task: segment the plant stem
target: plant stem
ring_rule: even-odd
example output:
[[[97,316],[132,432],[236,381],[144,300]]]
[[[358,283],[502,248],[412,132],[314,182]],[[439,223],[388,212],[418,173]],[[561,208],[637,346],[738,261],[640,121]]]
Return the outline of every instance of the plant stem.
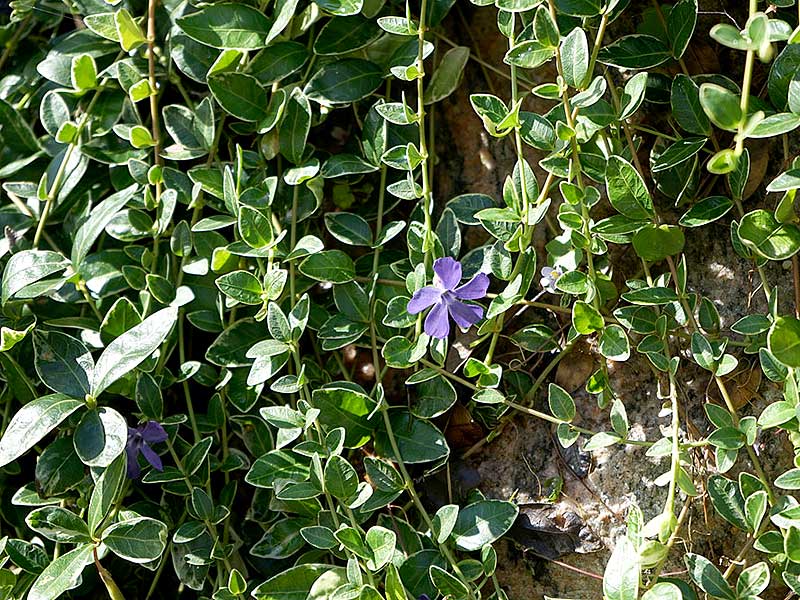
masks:
[[[433,523],[427,511],[421,501],[414,487],[412,478],[410,476],[400,453],[386,405],[382,405],[380,409],[384,422],[391,447],[400,471],[405,483],[405,487],[428,529],[432,532],[434,531]],[[469,597],[471,600],[475,598],[472,587],[464,576],[458,564],[456,559],[449,547],[444,543],[438,545],[439,549],[448,561],[459,580],[466,586],[469,591]]]
[[[429,160],[429,154],[427,146],[425,119],[426,114],[424,100],[424,56],[427,10],[428,0],[421,0],[418,28],[418,44],[417,67],[419,72],[416,79],[417,95],[417,120],[419,136],[419,151],[422,158],[420,164],[422,183],[422,194],[425,230],[425,237],[423,244],[426,272],[430,269],[433,255],[433,238],[432,217],[433,203],[430,183]]]

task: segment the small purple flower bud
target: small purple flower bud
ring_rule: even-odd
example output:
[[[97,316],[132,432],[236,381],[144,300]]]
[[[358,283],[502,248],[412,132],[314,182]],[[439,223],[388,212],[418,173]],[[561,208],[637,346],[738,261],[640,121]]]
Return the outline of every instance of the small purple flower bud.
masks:
[[[163,465],[160,456],[152,449],[151,444],[160,443],[167,440],[168,436],[162,425],[155,421],[149,421],[134,428],[128,426],[128,437],[126,448],[128,477],[132,479],[138,479],[141,473],[138,459],[140,453],[152,467],[159,471],[163,471]]]

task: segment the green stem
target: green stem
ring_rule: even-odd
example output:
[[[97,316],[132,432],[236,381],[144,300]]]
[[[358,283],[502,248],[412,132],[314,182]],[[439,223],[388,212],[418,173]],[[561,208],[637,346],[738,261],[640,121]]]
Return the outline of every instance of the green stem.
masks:
[[[32,18],[32,13],[25,17],[10,39],[6,42],[6,46],[0,58],[0,71],[1,73],[6,62],[14,53],[18,44],[27,28]]]
[[[182,380],[182,386],[185,398],[188,416],[193,434],[195,445],[202,439],[198,428],[192,401],[190,388],[187,379]],[[180,317],[177,324],[178,336],[178,348],[180,364],[185,364],[185,358],[184,320]]]
[[[386,405],[382,405],[380,409],[392,450],[405,484],[406,490],[411,497],[413,502],[421,516],[425,524],[432,533],[434,530],[433,523],[427,511],[421,501],[414,487],[412,478],[410,476],[400,453]],[[448,561],[459,580],[466,586],[469,591],[469,596],[470,600],[475,598],[472,587],[466,579],[459,566],[455,557],[450,549],[446,544],[438,544],[439,549]]]
[[[181,460],[178,456],[170,439],[168,438],[166,442],[169,452],[180,472],[190,494],[191,494],[194,487],[186,473]],[[203,523],[214,541],[215,546],[219,543],[219,536],[215,525],[210,521],[203,519]],[[231,571],[232,567],[228,558],[225,556],[222,560],[227,572]]]
[[[292,208],[290,230],[290,249],[293,250],[296,244],[297,234],[297,213],[299,206],[299,187],[295,186],[293,189]],[[296,300],[295,279],[295,262],[293,259],[289,264],[290,301],[293,307]]]
[[[427,10],[428,0],[421,0],[418,28],[418,44],[417,67],[419,72],[416,79],[417,95],[417,108],[416,112],[419,136],[419,150],[422,158],[420,165],[422,181],[422,194],[425,230],[425,238],[423,242],[423,249],[425,253],[425,261],[426,272],[430,269],[433,255],[432,224],[432,196],[430,183],[429,156],[427,145],[425,118],[426,114],[424,100],[424,56]]]

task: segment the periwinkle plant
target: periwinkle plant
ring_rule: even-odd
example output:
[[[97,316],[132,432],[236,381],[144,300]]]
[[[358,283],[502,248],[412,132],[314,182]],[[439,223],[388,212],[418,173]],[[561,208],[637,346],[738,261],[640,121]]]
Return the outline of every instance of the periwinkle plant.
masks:
[[[13,0],[0,14],[0,227],[0,395],[3,403],[0,444],[3,495],[0,598],[154,597],[363,600],[508,598],[508,574],[496,547],[519,522],[518,496],[487,498],[479,489],[460,496],[448,478],[455,458],[481,460],[480,450],[500,442],[510,419],[535,419],[566,448],[580,443],[588,452],[624,446],[661,464],[664,493],[646,491],[632,472],[631,490],[656,494],[660,509],[646,516],[633,502],[593,597],[606,600],[743,599],[800,594],[798,370],[800,366],[800,229],[794,203],[800,176],[794,141],[800,122],[800,5],[794,0],[719,4],[695,0],[643,3],[620,0],[423,0],[278,0],[272,2]],[[494,195],[466,188],[444,197],[441,114],[468,94],[474,114],[460,114],[513,160]],[[712,236],[751,267],[760,290],[727,321],[707,280],[695,274],[709,253],[686,250]],[[628,361],[649,374],[657,406],[636,397],[638,416],[651,409],[663,435],[634,436],[614,364]],[[707,499],[716,513],[703,513],[737,553],[714,562],[684,545],[692,516]],[[575,397],[553,378],[578,347],[595,365]],[[475,45],[471,17],[495,21],[507,51],[501,63]],[[757,406],[732,393],[742,372],[759,373],[748,396],[772,399]],[[467,448],[452,432],[464,421],[480,429],[480,441]],[[787,442],[794,457],[759,451],[766,435]],[[711,44],[725,72],[707,72],[701,57]],[[577,585],[559,576],[550,594],[568,596]],[[709,383],[701,398],[683,393],[686,381]],[[609,417],[604,431],[587,428],[589,412]],[[665,566],[679,557],[688,569],[664,578]],[[759,175],[756,152],[779,156]],[[446,499],[435,497],[431,478],[445,480]],[[559,502],[563,482],[555,482],[550,500]]]

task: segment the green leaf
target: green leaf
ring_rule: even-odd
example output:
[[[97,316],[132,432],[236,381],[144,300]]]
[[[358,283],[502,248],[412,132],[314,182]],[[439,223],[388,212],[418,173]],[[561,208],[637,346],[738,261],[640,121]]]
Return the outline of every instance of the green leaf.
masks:
[[[125,52],[129,52],[140,45],[144,44],[147,40],[138,24],[130,14],[127,9],[123,8],[116,12],[114,17],[116,26],[117,35],[120,41],[120,45]]]
[[[436,376],[420,383],[416,386],[416,397],[411,407],[411,411],[416,417],[432,419],[445,413],[454,405],[457,400],[457,394],[452,384],[444,377],[440,375]]]
[[[286,77],[300,69],[308,61],[309,53],[305,45],[294,41],[280,41],[272,44],[254,56],[247,66],[247,72],[258,79],[263,85],[269,85]]]
[[[498,131],[498,127],[505,118],[508,112],[508,108],[502,100],[490,94],[472,94],[470,97],[470,102],[474,110],[482,120],[485,128],[492,136],[503,136],[508,130]]]
[[[777,221],[771,212],[759,209],[747,213],[741,220],[738,231],[739,236],[743,243],[754,250],[760,255],[771,260],[785,260],[800,251],[800,229],[794,223],[782,223]]]
[[[70,263],[61,254],[52,251],[36,250],[24,250],[11,256],[3,270],[2,283],[2,304],[7,303],[9,299],[29,285],[37,282],[52,274],[60,272],[67,268]]]
[[[632,243],[637,255],[645,260],[653,262],[662,260],[667,257],[680,253],[684,249],[685,239],[683,232],[679,227],[671,225],[658,225],[650,224],[641,229],[633,236]]]
[[[87,28],[99,36],[112,41],[119,42],[119,36],[116,29],[116,25],[113,12],[107,12],[103,13],[98,13],[85,16],[83,20]]]
[[[255,276],[246,271],[239,270],[220,276],[215,282],[216,285],[223,294],[236,301],[251,305],[260,305],[263,301],[262,296],[263,290],[260,282]]]
[[[623,537],[618,540],[610,558],[603,577],[603,591],[605,600],[634,600],[638,598],[640,575],[639,557],[631,541],[627,537]]]
[[[139,517],[132,519],[118,522],[105,529],[101,538],[104,544],[117,555],[130,562],[142,564],[158,559],[166,547],[168,530],[163,522],[147,517]]]
[[[642,596],[642,600],[683,600],[683,596],[680,589],[672,583],[668,582],[660,582],[655,585]]]
[[[301,163],[306,149],[306,142],[311,123],[311,109],[307,97],[297,88],[289,97],[286,103],[282,125],[279,129],[279,141],[280,151],[287,159],[296,164]]]
[[[581,27],[576,27],[564,38],[561,44],[561,57],[563,68],[563,76],[566,83],[571,87],[580,89],[584,87],[584,82],[586,78],[589,64],[589,56],[588,43],[585,31]]]
[[[366,60],[357,58],[346,58],[328,64],[318,71],[314,75],[307,85],[305,91],[309,99],[332,104],[344,104],[358,101],[372,94],[381,84],[383,80],[383,70],[376,64]]]
[[[457,88],[460,82],[466,65],[470,55],[469,47],[457,46],[447,51],[431,77],[424,94],[424,101],[426,105],[438,102],[451,95]]]
[[[376,22],[361,15],[355,15],[348,17],[333,18],[322,28],[314,41],[313,49],[315,54],[325,56],[346,54],[368,46],[381,35],[381,29]]]
[[[736,595],[733,590],[724,579],[719,571],[712,563],[702,556],[692,553],[687,553],[684,558],[686,564],[691,578],[701,589],[712,596],[726,600],[736,600]]]
[[[636,290],[622,294],[623,299],[633,304],[648,305],[659,305],[668,303],[678,301],[678,296],[673,289],[665,287],[655,287],[653,288],[645,288]]]
[[[25,520],[28,526],[36,532],[53,541],[64,543],[79,543],[92,541],[86,525],[81,518],[71,511],[59,506],[46,506],[34,510],[29,513]]]
[[[338,384],[331,385],[313,390],[311,405],[320,410],[319,421],[327,428],[344,427],[346,431],[344,445],[349,448],[360,447],[369,440],[372,430],[372,425],[370,417],[375,408],[375,401],[362,391]]]
[[[341,250],[328,250],[309,256],[300,263],[299,268],[300,272],[310,278],[319,281],[334,283],[345,283],[353,280],[355,276],[355,266],[351,258]]]
[[[365,538],[366,544],[373,556],[366,561],[367,568],[373,571],[377,571],[381,569],[389,563],[393,557],[395,552],[397,536],[394,531],[378,526],[373,526],[367,532]]]
[[[499,500],[481,500],[465,507],[460,511],[455,525],[453,529],[452,538],[458,548],[465,551],[475,551],[481,549],[484,545],[492,543],[501,537],[510,529],[517,517],[519,510],[517,506],[511,502]]]
[[[601,333],[599,339],[599,350],[604,357],[610,360],[619,362],[626,361],[630,356],[630,343],[624,330],[621,326],[614,324],[609,324]]]
[[[73,435],[73,439],[76,452],[84,464],[94,467],[107,467],[125,450],[128,434],[127,424],[124,417],[114,409],[107,407],[103,407],[98,410],[90,410],[85,413]]]
[[[214,365],[227,367],[250,366],[254,357],[249,354],[251,349],[255,351],[254,345],[265,337],[263,326],[250,319],[242,319],[225,329],[210,346],[206,352],[206,358]],[[285,351],[285,345],[281,346]]]
[[[71,82],[73,88],[80,91],[89,90],[97,86],[97,67],[93,57],[87,54],[72,57],[71,72]]]
[[[105,469],[97,480],[91,494],[87,515],[89,531],[94,534],[108,515],[122,489],[126,473],[126,457],[123,453]]]
[[[38,152],[41,148],[35,134],[28,123],[16,109],[4,99],[0,99],[0,125],[2,125],[3,141],[8,146],[19,152]]]
[[[351,175],[358,175],[373,172],[379,169],[375,166],[368,162],[358,155],[342,153],[332,156],[324,162],[320,171],[322,177],[326,179]]]
[[[660,153],[652,165],[651,169],[653,173],[664,171],[672,168],[696,156],[705,145],[707,138],[685,138],[670,145],[664,152]]]
[[[648,69],[661,64],[671,58],[671,51],[662,41],[655,37],[649,35],[635,34],[621,37],[615,41],[604,46],[598,54],[598,59],[601,63],[625,69]]]
[[[325,489],[336,498],[340,500],[346,500],[355,494],[357,490],[359,481],[358,475],[353,467],[342,456],[334,455],[329,458],[325,466],[324,475]]]
[[[93,208],[88,219],[77,231],[74,239],[70,258],[74,268],[81,273],[81,266],[91,247],[100,235],[117,214],[133,197],[138,187],[134,184],[110,196]]]
[[[677,58],[681,58],[684,54],[694,32],[698,13],[698,0],[679,0],[672,7],[667,18],[667,35],[669,39],[673,57]]]
[[[448,572],[444,569],[436,565],[431,565],[429,571],[430,578],[437,590],[441,593],[443,597],[455,600],[468,600],[471,595],[469,588],[458,578]]]
[[[768,587],[770,579],[770,568],[766,562],[760,562],[743,570],[738,577],[737,586],[737,594],[739,598],[754,598]]]
[[[34,358],[34,364],[36,371],[43,383],[52,390],[74,398],[83,399],[90,391],[90,382],[94,368],[94,361],[89,351],[82,342],[66,334],[56,331],[45,331],[35,330],[33,334]]]
[[[687,76],[683,74],[677,74],[673,80],[670,97],[672,113],[679,126],[689,133],[707,136],[711,135],[712,130],[709,120],[704,111],[700,102],[699,87]]]
[[[739,97],[727,89],[717,84],[705,83],[700,87],[699,97],[701,106],[709,118],[717,127],[729,131],[733,131],[737,129],[742,119],[742,114],[739,102]]]
[[[576,414],[576,410],[574,401],[568,392],[556,384],[550,383],[548,389],[548,402],[551,413],[557,418],[570,423],[574,418]]]
[[[791,490],[795,490],[800,489],[800,469],[794,468],[787,471],[778,476],[775,481],[775,485],[780,489]]]
[[[84,544],[75,549],[60,556],[51,562],[38,577],[29,591],[27,596],[28,600],[55,600],[67,591],[78,586],[82,572],[86,566],[92,563],[93,559],[94,544]]]
[[[592,17],[600,14],[605,3],[601,0],[555,0],[555,5],[560,13],[574,16],[585,17]]]
[[[793,131],[800,126],[800,115],[792,113],[777,113],[766,117],[762,120],[748,133],[748,137],[753,138],[766,138],[779,136]]]
[[[267,39],[271,26],[269,19],[256,9],[246,4],[240,3],[219,3],[207,5],[199,11],[177,19],[178,26],[190,37],[199,42],[216,48],[225,49],[230,48],[234,49],[249,50],[266,47]]]
[[[588,452],[611,446],[623,440],[621,437],[615,433],[603,432],[598,432],[591,437],[584,447],[584,450]]]
[[[358,14],[362,9],[364,2],[363,0],[315,0],[315,3],[324,11],[337,16],[348,16]]]
[[[770,99],[773,105],[780,110],[784,110],[788,108],[788,102],[789,90],[792,85],[792,82],[797,80],[800,67],[800,47],[796,44],[788,44],[773,62],[769,75],[768,82],[768,91]]]
[[[251,595],[258,600],[307,600],[312,586],[317,579],[327,571],[333,568],[331,565],[307,563],[288,568],[252,589]]]
[[[790,402],[782,401],[777,401],[767,406],[762,412],[758,419],[758,425],[763,429],[768,429],[786,423],[795,417],[796,412],[794,407]]]
[[[748,50],[750,45],[748,39],[743,36],[741,31],[736,27],[727,23],[719,23],[710,30],[710,36],[716,41],[724,46],[737,50]]]
[[[4,466],[15,460],[33,446],[71,414],[84,405],[83,401],[72,399],[62,394],[52,394],[37,399],[27,404],[14,414],[0,441],[0,467]]]
[[[152,354],[161,344],[170,332],[178,317],[178,307],[168,307],[155,313],[117,338],[105,349],[96,363],[91,388],[91,393],[95,398],[110,385],[134,369]]]
[[[652,199],[641,176],[631,164],[623,158],[618,156],[611,156],[608,161],[606,172],[606,188],[609,200],[614,208],[620,213],[634,220],[648,220],[653,218],[653,206]]]
[[[36,324],[37,323],[33,322],[22,330],[18,330],[3,326],[0,329],[0,352],[7,352],[27,337],[27,334],[33,330]]]
[[[772,192],[782,192],[800,188],[800,169],[791,169],[782,173],[772,181],[770,183],[767,187],[767,191]]]
[[[329,232],[337,239],[346,244],[357,246],[371,246],[373,241],[372,231],[367,221],[360,216],[352,213],[344,212],[325,213],[325,225]]]
[[[452,504],[442,506],[438,509],[433,518],[433,531],[437,543],[442,544],[446,542],[450,536],[455,526],[459,511],[458,505]]]
[[[710,196],[695,203],[679,220],[680,225],[686,227],[698,227],[712,222],[717,220],[729,212],[733,206],[733,201],[729,198],[722,196]]]
[[[746,531],[750,530],[749,524],[745,515],[745,503],[737,483],[719,475],[712,475],[709,479],[707,488],[713,505],[718,514],[731,524],[740,529]]]
[[[237,72],[220,72],[208,78],[208,85],[215,99],[226,112],[244,121],[256,122],[266,118],[266,108],[268,104],[266,91],[255,77]]]
[[[789,560],[794,563],[800,563],[800,528],[793,525],[788,528],[788,529],[784,537],[784,552]]]
[[[277,480],[303,481],[309,476],[309,467],[295,458],[295,456],[283,450],[273,450],[260,457],[255,461],[245,477],[245,481],[251,485],[261,488],[272,488]]]
[[[504,62],[508,64],[527,69],[536,69],[551,59],[554,55],[554,49],[537,40],[524,40],[516,45],[508,51],[504,58]]]
[[[745,513],[750,531],[755,532],[759,530],[761,522],[766,512],[768,505],[768,496],[765,490],[759,490],[750,494],[745,501]]]
[[[648,75],[645,71],[635,75],[626,82],[622,96],[620,100],[620,114],[619,119],[623,120],[628,118],[636,112],[644,101],[647,87]]]
[[[495,5],[500,9],[509,12],[522,12],[530,10],[537,7],[538,2],[535,0],[495,0]]]
[[[603,329],[605,322],[601,314],[591,305],[582,301],[576,301],[573,306],[572,317],[572,322],[574,327],[580,334],[587,335]]]

